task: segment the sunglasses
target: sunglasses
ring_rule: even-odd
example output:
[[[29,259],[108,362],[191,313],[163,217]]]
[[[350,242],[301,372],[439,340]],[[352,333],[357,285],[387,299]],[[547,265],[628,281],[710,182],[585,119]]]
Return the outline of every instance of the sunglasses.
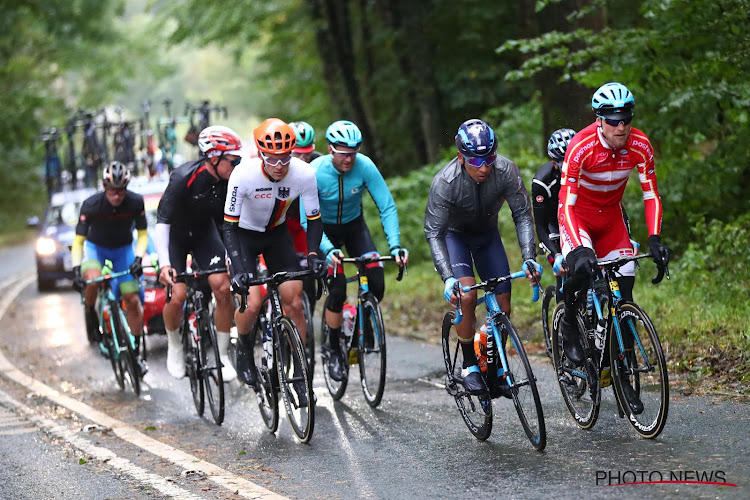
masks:
[[[230,163],[233,168],[238,166],[242,160],[242,158],[240,157],[235,158],[237,159],[231,160],[225,156],[223,159]]]
[[[618,127],[621,123],[625,125],[627,125],[631,123],[633,118],[632,116],[626,118],[620,119],[611,119],[601,116],[600,116],[607,124],[613,127]]]
[[[290,164],[292,157],[291,153],[284,155],[273,155],[273,157],[268,156],[262,152],[261,155],[264,161],[268,166],[275,167],[281,165],[285,166]]]
[[[470,165],[477,168],[480,168],[484,165],[492,166],[495,163],[497,155],[492,155],[485,157],[474,157],[464,156],[465,161]]]
[[[356,157],[357,154],[359,150],[359,148],[358,148],[354,151],[348,152],[350,151],[342,151],[338,150],[332,145],[331,144],[331,149],[333,153],[338,154],[344,156]]]

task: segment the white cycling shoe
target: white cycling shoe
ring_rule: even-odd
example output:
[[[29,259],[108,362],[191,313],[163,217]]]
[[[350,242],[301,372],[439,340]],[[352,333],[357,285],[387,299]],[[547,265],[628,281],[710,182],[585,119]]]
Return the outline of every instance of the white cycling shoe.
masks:
[[[186,371],[182,342],[179,330],[175,332],[167,332],[168,338],[167,367],[171,376],[177,379],[185,377]]]
[[[223,366],[222,369],[222,378],[225,383],[233,381],[237,378],[237,374],[228,356],[228,349],[230,341],[230,333],[217,332],[217,341],[220,360]]]

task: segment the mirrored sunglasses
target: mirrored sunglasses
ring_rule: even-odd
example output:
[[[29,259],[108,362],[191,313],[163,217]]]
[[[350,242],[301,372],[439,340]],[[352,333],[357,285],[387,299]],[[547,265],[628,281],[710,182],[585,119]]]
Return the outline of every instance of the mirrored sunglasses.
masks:
[[[267,165],[274,167],[280,165],[286,166],[291,163],[292,157],[291,153],[284,155],[279,155],[269,156],[265,154],[261,153],[262,158]]]
[[[235,158],[237,159],[231,160],[225,156],[224,158],[225,160],[230,163],[233,168],[238,166],[242,160],[242,158],[240,157]]]
[[[484,165],[492,166],[496,161],[497,155],[493,155],[485,157],[474,157],[464,156],[467,163],[473,167],[480,168]]]
[[[344,151],[338,150],[332,145],[331,144],[331,149],[333,153],[338,154],[343,156],[347,156],[356,157],[357,154],[359,150],[359,148],[358,148],[354,151]]]

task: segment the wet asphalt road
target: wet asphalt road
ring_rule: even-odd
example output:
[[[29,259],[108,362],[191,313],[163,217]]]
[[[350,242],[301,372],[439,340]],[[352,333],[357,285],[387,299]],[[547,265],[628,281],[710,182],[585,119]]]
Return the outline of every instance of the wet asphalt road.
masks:
[[[477,495],[493,498],[536,498],[545,495],[567,498],[593,497],[750,498],[750,404],[709,397],[671,395],[668,425],[657,440],[642,440],[616,412],[613,394],[606,391],[599,420],[592,431],[580,430],[565,410],[547,358],[533,358],[546,418],[548,448],[537,453],[527,441],[510,400],[495,400],[495,422],[491,437],[484,443],[474,439],[463,424],[453,402],[441,386],[443,363],[438,347],[389,338],[388,377],[385,396],[379,408],[371,410],[353,380],[341,402],[333,402],[318,371],[314,384],[318,400],[314,435],[309,445],[298,444],[284,418],[276,435],[269,434],[261,420],[251,391],[236,382],[228,384],[226,418],[222,427],[196,415],[187,379],[173,380],[165,370],[166,338],[158,335],[148,337],[150,369],[141,398],[117,388],[109,363],[86,344],[79,296],[63,287],[53,293],[39,294],[33,284],[24,288],[5,313],[0,331],[3,355],[20,371],[58,391],[128,424],[148,437],[188,453],[280,495],[295,498],[461,498]],[[13,425],[24,430],[0,441],[0,496],[22,498],[161,498],[168,495],[147,486],[65,441],[22,422]],[[0,379],[0,418],[31,418],[6,400],[11,397],[40,417],[65,426],[75,435],[107,450],[199,498],[242,498],[234,493],[107,432],[81,432],[88,420],[11,380],[6,371]],[[33,256],[27,246],[0,250],[0,297],[8,291],[8,279],[33,272]],[[737,484],[738,488],[703,484],[654,484],[606,486],[613,483],[661,479],[708,480],[708,473],[713,481]]]

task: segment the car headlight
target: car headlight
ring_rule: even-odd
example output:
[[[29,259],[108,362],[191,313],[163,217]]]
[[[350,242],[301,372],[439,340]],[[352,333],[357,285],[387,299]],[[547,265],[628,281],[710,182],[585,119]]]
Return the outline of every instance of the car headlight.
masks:
[[[36,242],[36,253],[43,256],[50,255],[54,254],[56,250],[57,245],[54,239],[46,237],[39,237]]]

